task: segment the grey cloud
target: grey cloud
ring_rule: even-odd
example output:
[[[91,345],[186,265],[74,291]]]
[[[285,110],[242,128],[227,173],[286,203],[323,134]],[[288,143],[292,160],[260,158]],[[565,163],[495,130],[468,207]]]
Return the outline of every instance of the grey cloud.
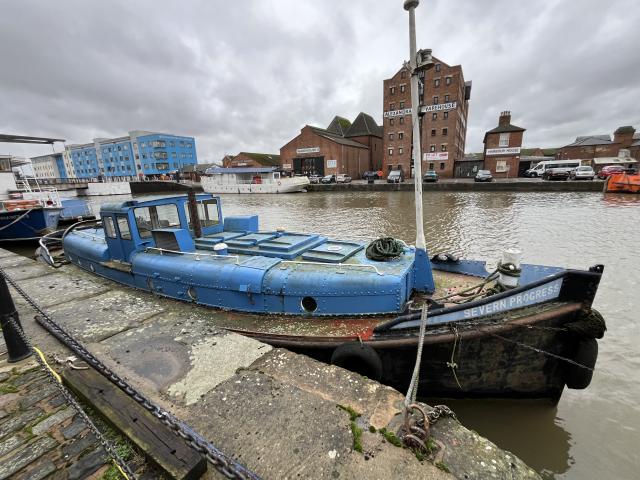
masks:
[[[134,128],[196,135],[200,161],[213,160],[241,150],[276,151],[306,124],[326,125],[336,113],[351,118],[363,110],[382,120],[382,80],[394,74],[408,55],[407,17],[400,0],[308,1],[111,1],[28,1],[4,3],[0,24],[0,132],[55,136],[82,143],[98,136],[119,136]],[[639,56],[636,50],[640,12],[631,0],[572,2],[568,0],[518,2],[495,0],[422,1],[417,13],[418,43],[449,63],[462,64],[466,79],[474,80],[466,150],[480,151],[484,132],[495,125],[500,110],[511,109],[514,123],[526,128],[526,146],[557,146],[568,143],[579,134],[609,133],[624,123],[640,126]],[[42,150],[4,144],[0,149],[19,154],[39,154]]]

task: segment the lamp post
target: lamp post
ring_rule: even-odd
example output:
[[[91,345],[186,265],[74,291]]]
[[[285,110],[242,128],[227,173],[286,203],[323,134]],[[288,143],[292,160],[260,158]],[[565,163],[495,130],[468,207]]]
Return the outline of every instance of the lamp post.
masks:
[[[415,243],[416,251],[414,264],[415,274],[415,289],[423,291],[431,291],[435,290],[429,257],[427,252],[424,231],[421,164],[422,158],[420,141],[419,108],[419,71],[428,69],[434,65],[431,56],[431,50],[423,50],[417,51],[416,44],[415,19],[415,9],[419,4],[419,0],[405,0],[403,8],[409,12],[409,32],[410,50],[409,67],[411,71],[411,105],[414,172],[415,205],[416,215],[416,239]]]

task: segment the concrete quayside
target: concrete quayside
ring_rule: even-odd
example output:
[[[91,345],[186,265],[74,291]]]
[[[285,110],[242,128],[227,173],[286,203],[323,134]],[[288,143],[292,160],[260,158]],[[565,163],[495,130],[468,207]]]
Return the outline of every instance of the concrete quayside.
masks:
[[[71,265],[55,269],[5,250],[0,250],[0,267],[57,322],[111,369],[154,403],[170,412],[218,448],[263,478],[388,478],[394,475],[413,478],[540,478],[519,459],[447,416],[441,417],[431,428],[430,452],[422,456],[395,445],[397,438],[394,434],[402,424],[403,395],[395,390],[354,373],[267,345],[216,326],[218,311],[161,298],[142,292],[124,288],[115,283],[90,275]],[[34,321],[35,312],[17,292],[11,289],[25,332],[48,358],[70,356],[71,352]],[[19,448],[4,450],[5,437],[0,439],[0,464],[10,463],[37,439],[27,439]],[[46,461],[57,467],[69,464],[50,449]],[[37,459],[14,474],[26,479]],[[203,478],[224,478],[210,464]],[[15,416],[15,412],[0,419],[0,429]],[[0,389],[0,406],[4,401],[6,389]]]

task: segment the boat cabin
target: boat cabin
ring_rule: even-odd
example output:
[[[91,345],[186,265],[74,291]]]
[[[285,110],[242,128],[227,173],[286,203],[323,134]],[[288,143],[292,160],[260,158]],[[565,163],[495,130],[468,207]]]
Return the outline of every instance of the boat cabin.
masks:
[[[224,168],[215,167],[207,170],[206,173],[216,177],[218,185],[242,185],[272,183],[278,182],[281,178],[281,172],[277,171],[277,167],[246,167]]]

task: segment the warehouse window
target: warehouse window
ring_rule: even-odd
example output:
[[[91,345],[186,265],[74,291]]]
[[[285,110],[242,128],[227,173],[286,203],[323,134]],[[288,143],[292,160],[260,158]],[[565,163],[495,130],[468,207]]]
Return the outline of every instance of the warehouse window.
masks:
[[[436,64],[435,66],[435,70],[436,72],[440,72],[441,70],[441,64]]]
[[[452,77],[446,77],[445,81],[446,85],[450,85],[452,82]]]
[[[401,140],[403,139],[404,133],[402,132],[398,132],[398,139]]]
[[[438,96],[434,96],[433,99],[433,104],[435,105],[439,103],[439,99]]]
[[[399,120],[399,124],[404,124],[404,117],[400,117]]]
[[[448,134],[448,128],[443,128],[442,130],[442,134],[443,136],[447,136]]]
[[[403,101],[399,102],[399,107],[400,109],[404,109],[405,107],[405,103],[406,102]]]
[[[448,103],[450,100],[450,95],[445,95],[444,100],[445,103]]]
[[[510,134],[508,133],[501,133],[499,139],[499,147],[507,147],[509,144],[509,138]]]
[[[394,95],[395,93],[395,86],[391,86],[389,89],[391,95]]]
[[[393,133],[389,133],[388,137],[390,141],[391,140],[394,140],[394,135]]]
[[[435,136],[436,134],[436,129],[432,129],[431,132],[431,136]]]
[[[444,119],[448,119],[449,113],[450,112],[446,111],[442,113],[444,114],[443,115]]]
[[[435,163],[431,162],[429,164],[429,170],[434,170],[434,164]]]
[[[400,92],[404,93],[406,89],[406,85],[405,84],[401,84],[403,85],[400,85]]]
[[[441,151],[443,152],[447,151],[447,144],[445,143],[446,144],[441,144]]]
[[[394,124],[394,118],[390,118],[389,120],[389,124],[393,126]]]
[[[434,87],[436,87],[436,88],[440,86],[440,80],[439,78],[434,80]]]
[[[391,156],[393,155],[393,148],[389,148],[388,151],[388,155]]]
[[[440,164],[440,170],[444,170],[445,168],[445,164],[446,163],[442,162]]]
[[[401,155],[403,154],[403,149],[401,146],[398,150],[398,154]]]
[[[432,115],[432,120],[435,121],[437,120],[437,112],[433,112]]]
[[[431,144],[430,147],[430,152],[435,152],[436,150],[436,146],[435,144]]]

